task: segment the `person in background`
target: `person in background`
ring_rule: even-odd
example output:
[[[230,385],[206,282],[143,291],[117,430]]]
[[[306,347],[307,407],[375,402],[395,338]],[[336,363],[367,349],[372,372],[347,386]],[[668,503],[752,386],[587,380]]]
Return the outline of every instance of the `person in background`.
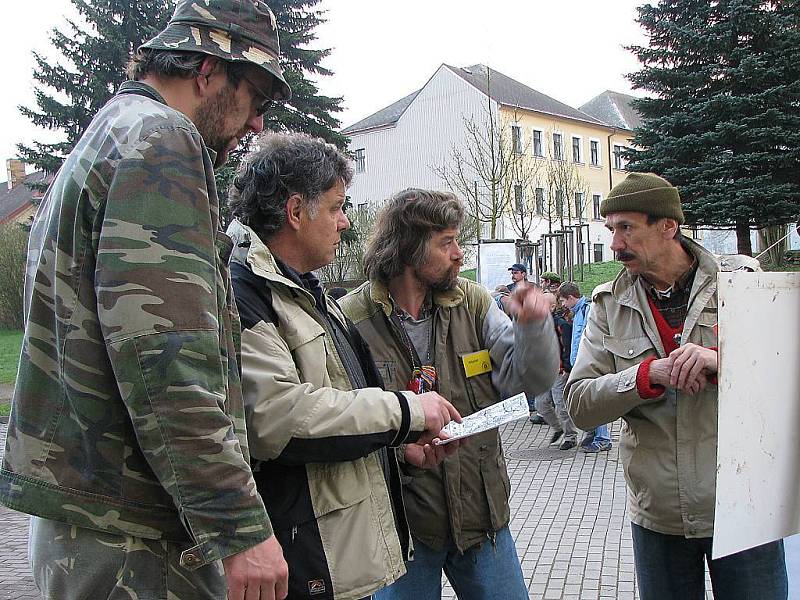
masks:
[[[571,369],[570,356],[572,325],[557,312],[558,303],[554,294],[548,292],[543,294],[549,303],[554,325],[559,343],[561,363],[558,376],[550,389],[536,397],[536,410],[553,430],[550,445],[559,444],[559,450],[569,450],[575,447],[577,443],[577,431],[566,409],[564,398],[564,387]]]
[[[540,279],[540,284],[543,290],[543,291],[550,292],[557,295],[559,285],[561,284],[562,280],[560,276],[553,272],[548,271],[541,274]]]
[[[570,362],[573,366],[578,355],[579,346],[581,341],[591,307],[589,301],[582,294],[577,284],[573,282],[564,282],[558,289],[558,295],[564,307],[570,311],[573,317],[572,322],[572,337],[570,355]],[[580,451],[588,453],[595,453],[609,451],[612,447],[608,424],[602,424],[588,431],[582,440],[580,446]]]

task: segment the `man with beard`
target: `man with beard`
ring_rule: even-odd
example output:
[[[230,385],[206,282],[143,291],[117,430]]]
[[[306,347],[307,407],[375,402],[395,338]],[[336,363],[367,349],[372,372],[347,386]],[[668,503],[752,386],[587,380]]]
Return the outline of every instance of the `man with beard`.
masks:
[[[40,205],[30,235],[25,292],[25,333],[0,481],[0,502],[32,515],[29,553],[35,580],[44,597],[60,599],[130,597],[158,599],[281,598],[286,596],[287,568],[250,469],[238,365],[239,326],[227,267],[232,244],[219,227],[219,208],[213,168],[222,164],[243,135],[263,129],[262,114],[270,100],[287,100],[291,93],[281,74],[275,17],[260,0],[181,0],[165,30],[140,48],[128,68],[131,78],[97,114],[62,167]]]
[[[341,300],[342,307],[370,346],[387,387],[396,390],[436,390],[449,399],[462,415],[470,415],[520,391],[533,397],[551,386],[559,369],[558,345],[549,315],[549,306],[535,286],[519,286],[509,302],[514,324],[482,286],[458,277],[464,255],[456,240],[465,215],[461,202],[451,194],[410,188],[389,199],[380,212],[366,248],[364,264],[369,281]],[[418,449],[409,445],[398,451],[405,476],[403,494],[415,549],[414,559],[407,564],[408,573],[396,583],[377,594],[377,598],[426,600],[439,597],[443,569],[460,598],[528,599],[528,595],[509,527],[509,482],[497,429],[475,435],[456,453],[432,470],[421,470],[415,466]]]
[[[402,505],[400,474],[393,448],[408,442],[414,464],[421,468],[433,466],[459,445],[431,446],[431,440],[452,417],[459,418],[452,406],[436,393],[384,392],[377,369],[363,340],[325,292],[313,271],[331,263],[349,221],[343,211],[346,189],[354,173],[347,157],[333,145],[303,134],[269,134],[259,139],[259,149],[244,158],[231,189],[230,203],[235,219],[227,230],[235,243],[231,274],[242,325],[242,379],[250,446],[256,480],[289,565],[289,597],[293,600],[360,599],[393,582],[405,572],[404,563],[410,552],[409,533]]]
[[[717,437],[717,274],[723,269],[758,268],[758,262],[750,257],[726,257],[721,263],[703,247],[681,235],[679,227],[684,221],[678,190],[659,175],[634,172],[610,191],[599,208],[613,237],[611,247],[625,267],[614,280],[595,288],[593,306],[566,389],[568,410],[577,425],[585,430],[623,417],[624,421],[618,447],[628,486],[628,511],[631,516],[636,575],[642,600],[692,600],[705,598],[704,571],[707,562],[715,597],[729,599],[786,600],[787,580],[782,541],[774,542],[712,561],[712,540],[714,523]]]

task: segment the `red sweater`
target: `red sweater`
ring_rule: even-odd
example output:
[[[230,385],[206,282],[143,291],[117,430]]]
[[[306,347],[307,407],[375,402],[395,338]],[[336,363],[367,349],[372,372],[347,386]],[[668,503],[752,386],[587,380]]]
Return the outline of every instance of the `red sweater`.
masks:
[[[659,336],[667,356],[673,351],[679,347],[680,336],[683,330],[684,322],[674,328],[669,325],[649,295],[648,296],[648,304],[655,321]],[[658,358],[653,356],[644,360],[638,367],[636,380],[637,390],[641,398],[646,399],[657,398],[666,391],[664,386],[650,383],[649,371],[651,363]],[[710,383],[716,383],[716,375],[710,379]]]

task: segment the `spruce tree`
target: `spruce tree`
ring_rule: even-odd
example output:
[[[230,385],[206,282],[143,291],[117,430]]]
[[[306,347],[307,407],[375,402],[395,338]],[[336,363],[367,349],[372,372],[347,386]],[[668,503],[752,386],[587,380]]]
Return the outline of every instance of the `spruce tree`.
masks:
[[[687,221],[692,224],[736,228],[739,252],[751,254],[750,229],[791,222],[800,215],[800,27],[798,3],[791,0],[662,0],[656,5],[640,6],[638,21],[650,37],[649,47],[630,47],[644,67],[629,77],[634,87],[652,92],[654,96],[633,102],[644,119],[633,140],[639,150],[631,152],[629,170],[658,172],[680,187]]]
[[[331,76],[332,72],[321,65],[322,60],[330,54],[331,49],[314,49],[307,47],[316,40],[315,28],[325,22],[322,11],[313,9],[321,0],[266,0],[275,15],[280,38],[281,60],[285,78],[292,90],[292,99],[287,103],[276,103],[264,116],[264,129],[276,131],[286,130],[305,133],[322,138],[342,148],[346,147],[348,139],[337,131],[341,123],[332,115],[342,110],[342,98],[321,95],[315,83],[309,79],[309,75]]]
[[[35,142],[32,146],[17,144],[19,155],[25,162],[49,173],[56,171],[84,132],[93,117],[125,79],[125,67],[132,52],[166,25],[173,7],[169,0],[71,0],[86,26],[69,19],[67,33],[54,28],[49,39],[62,56],[53,64],[39,53],[33,52],[37,66],[33,76],[39,85],[35,88],[36,108],[19,107],[20,112],[39,127],[63,131],[65,139],[54,143]]]

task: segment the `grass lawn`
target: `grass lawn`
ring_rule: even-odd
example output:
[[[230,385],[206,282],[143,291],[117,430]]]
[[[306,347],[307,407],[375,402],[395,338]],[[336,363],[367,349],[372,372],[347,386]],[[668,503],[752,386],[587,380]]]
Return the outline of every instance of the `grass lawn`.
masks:
[[[22,331],[4,330],[0,330],[0,383],[9,384],[13,384],[15,380],[17,370],[22,338]],[[0,416],[7,416],[10,410],[10,406],[7,402],[0,401]]]
[[[0,383],[11,384],[15,381],[22,341],[22,330],[0,330]]]

